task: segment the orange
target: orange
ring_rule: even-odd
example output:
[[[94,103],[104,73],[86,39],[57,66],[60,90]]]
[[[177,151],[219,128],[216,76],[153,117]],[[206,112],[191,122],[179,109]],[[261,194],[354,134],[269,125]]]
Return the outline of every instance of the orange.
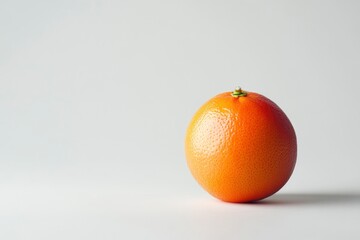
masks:
[[[234,92],[225,92],[214,97],[204,104],[196,113],[192,119],[186,132],[185,151],[188,166],[193,176],[204,189],[215,197],[227,202],[250,202],[260,200],[273,194],[283,187],[292,174],[296,162],[297,152],[297,142],[294,128],[285,113],[273,102],[267,98],[257,93],[244,91],[237,87]]]

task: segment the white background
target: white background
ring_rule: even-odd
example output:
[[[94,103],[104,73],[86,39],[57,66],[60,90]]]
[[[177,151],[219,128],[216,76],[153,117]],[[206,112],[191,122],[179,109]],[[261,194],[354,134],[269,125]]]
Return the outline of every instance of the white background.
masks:
[[[360,68],[360,3],[356,1],[107,1],[13,1],[1,0],[0,8],[0,239],[8,239],[287,239],[355,239],[360,237],[357,227],[360,220],[360,153],[359,146],[360,126],[359,90]],[[298,136],[298,161],[292,178],[280,192],[259,204],[227,204],[214,199],[199,187],[188,171],[184,155],[184,136],[187,125],[195,111],[208,99],[221,92],[233,90],[239,84],[246,90],[261,93],[276,102],[292,121]]]

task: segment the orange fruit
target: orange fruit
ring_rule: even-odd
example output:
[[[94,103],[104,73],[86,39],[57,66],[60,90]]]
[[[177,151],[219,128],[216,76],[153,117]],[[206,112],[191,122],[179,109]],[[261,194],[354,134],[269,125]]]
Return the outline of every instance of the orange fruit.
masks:
[[[225,92],[214,97],[204,104],[196,113],[192,119],[186,132],[185,151],[188,166],[193,176],[204,189],[215,197],[227,202],[250,202],[260,200],[273,194],[283,187],[292,174],[296,162],[297,152],[297,142],[294,128],[285,113],[273,102],[267,98],[257,93],[244,91],[237,87],[234,92]]]

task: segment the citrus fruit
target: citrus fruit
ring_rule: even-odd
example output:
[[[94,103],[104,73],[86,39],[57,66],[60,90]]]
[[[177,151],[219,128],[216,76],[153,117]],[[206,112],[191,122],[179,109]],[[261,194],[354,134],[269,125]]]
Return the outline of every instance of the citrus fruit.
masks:
[[[193,176],[204,189],[216,198],[228,202],[250,202],[260,200],[273,194],[283,187],[292,174],[296,162],[297,152],[297,142],[294,128],[285,113],[273,102],[267,98],[257,93],[244,91],[237,87],[234,92],[225,92],[214,97],[207,102],[196,112],[187,129],[185,143],[185,152],[188,166]]]

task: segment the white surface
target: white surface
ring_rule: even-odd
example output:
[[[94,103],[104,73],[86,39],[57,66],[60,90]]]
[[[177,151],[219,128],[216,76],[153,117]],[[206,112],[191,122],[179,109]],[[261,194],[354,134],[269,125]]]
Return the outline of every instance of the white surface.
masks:
[[[2,186],[1,213],[1,227],[0,238],[5,239],[158,239],[309,239],[357,239],[360,235],[358,224],[360,220],[360,194],[348,193],[280,193],[264,201],[253,204],[234,204],[224,203],[204,195],[184,193],[170,195],[168,190],[158,191],[150,190],[132,191],[122,191],[120,186],[68,186],[38,185],[14,186]]]
[[[5,1],[0,2],[0,239],[111,239],[127,238],[144,239],[198,239],[241,238],[262,239],[274,236],[280,239],[320,239],[358,238],[360,178],[359,169],[360,102],[359,91],[360,67],[360,1],[68,1]],[[297,132],[299,147],[298,163],[291,179],[282,190],[265,204],[233,205],[216,201],[200,189],[190,175],[185,163],[183,147],[185,129],[191,117],[201,104],[219,92],[230,91],[239,84],[243,89],[260,93],[275,101],[289,117]]]

